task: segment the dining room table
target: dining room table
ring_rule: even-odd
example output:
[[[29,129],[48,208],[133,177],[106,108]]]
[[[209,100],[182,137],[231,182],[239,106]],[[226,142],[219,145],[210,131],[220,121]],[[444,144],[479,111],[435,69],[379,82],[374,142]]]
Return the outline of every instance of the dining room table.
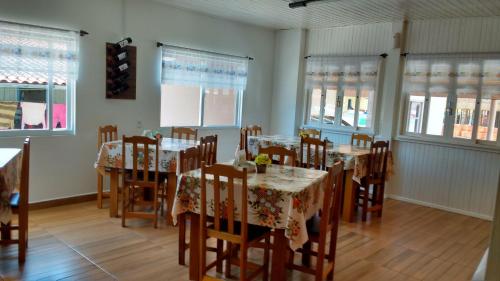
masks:
[[[128,143],[125,151],[127,160],[124,166],[122,154],[122,140],[107,142],[103,143],[98,153],[94,167],[99,170],[104,171],[108,171],[110,175],[110,207],[109,211],[111,217],[118,217],[118,197],[119,177],[120,171],[128,170],[132,170],[132,145]],[[170,215],[174,200],[177,182],[177,177],[180,172],[180,168],[177,164],[180,155],[180,151],[197,146],[200,142],[193,140],[189,140],[170,138],[162,138],[159,147],[159,173],[166,175],[167,181],[167,223],[172,224],[172,218]],[[155,148],[150,146],[149,149],[149,159],[155,159]],[[149,171],[154,170],[154,165],[152,161],[150,161]],[[138,170],[144,170],[143,166],[139,165]]]
[[[308,169],[289,166],[272,165],[266,168],[266,173],[249,172],[247,176],[248,200],[248,223],[261,226],[272,228],[274,232],[271,280],[276,281],[286,280],[286,259],[283,255],[287,252],[288,247],[294,250],[298,249],[309,239],[305,222],[321,209],[323,196],[328,174],[326,171]],[[189,213],[191,218],[190,237],[200,237],[200,206],[201,170],[197,169],[180,175],[179,177],[172,215],[174,222],[179,214]],[[199,280],[199,247],[200,239],[190,239],[190,249],[189,276],[190,280]],[[213,214],[209,204],[213,197],[213,178],[208,177],[207,182],[207,195],[208,215]],[[237,187],[239,182],[235,181],[235,186],[234,190],[236,198],[242,195]],[[241,201],[236,199],[236,206],[234,211],[237,215],[241,207]],[[227,190],[223,190],[221,196],[227,196]]]
[[[11,220],[12,216],[12,212],[10,204],[10,198],[13,192],[19,187],[20,179],[20,173],[22,161],[22,150],[17,148],[0,148],[0,222],[3,224],[8,224]],[[8,239],[8,237],[4,237],[6,233],[2,233],[2,239]]]
[[[354,182],[360,183],[362,178],[368,175],[368,166],[370,151],[370,146],[360,146],[348,144],[331,144],[327,147],[325,163],[327,167],[331,167],[335,162],[340,160],[344,161],[344,185],[342,205],[342,220],[346,222],[354,222],[355,218],[355,199]],[[297,136],[269,135],[261,135],[257,136],[248,136],[248,152],[253,156],[257,156],[259,147],[280,146],[290,149],[295,150],[299,160],[300,150],[301,138]],[[389,150],[387,166],[386,179],[388,180],[393,172],[393,161],[392,154]]]

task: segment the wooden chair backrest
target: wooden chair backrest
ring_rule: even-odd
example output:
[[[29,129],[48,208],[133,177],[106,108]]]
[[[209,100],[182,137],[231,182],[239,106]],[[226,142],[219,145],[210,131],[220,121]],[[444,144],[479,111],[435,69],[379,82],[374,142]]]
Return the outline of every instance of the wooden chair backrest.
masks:
[[[364,134],[359,134],[353,133],[351,137],[351,145],[362,146],[366,147],[370,145],[374,142],[374,137]]]
[[[205,231],[208,236],[238,244],[242,244],[246,242],[248,233],[247,214],[247,169],[239,170],[230,165],[216,164],[207,167],[204,162],[201,165],[201,202],[200,219],[202,234]],[[214,212],[212,224],[214,228],[207,230],[207,190],[209,187],[207,183],[207,175],[213,176],[213,180],[211,186],[213,190],[213,208]],[[241,196],[241,206],[240,213],[241,231],[239,234],[235,232],[236,228],[234,223],[238,221],[235,217],[235,188],[239,188]],[[222,198],[221,193],[223,188],[228,197]],[[224,228],[221,227],[223,223],[228,225]],[[226,180],[224,182],[220,181],[222,177]],[[238,185],[235,187],[235,181],[238,181]],[[203,263],[201,267],[205,268]],[[203,241],[206,239],[200,239]]]
[[[202,161],[203,161],[208,165],[212,165],[216,163],[217,163],[217,150],[218,136],[216,135],[210,135],[212,136],[208,136],[200,138],[201,160]]]
[[[126,176],[123,176],[123,186],[132,186],[147,187],[156,189],[158,188],[159,166],[159,139],[153,139],[143,136],[137,136],[127,137],[123,134],[122,141],[122,155],[123,171],[125,168],[125,164],[127,163],[126,152],[127,145],[132,145],[132,172],[130,177]],[[150,159],[151,155],[149,154],[150,149],[154,149],[154,159]],[[149,163],[153,162],[154,171],[150,171]],[[151,180],[150,173],[154,173],[153,181]],[[140,168],[142,166],[142,171]]]
[[[300,159],[301,167],[308,168],[313,168],[319,170],[326,170],[326,163],[327,141],[325,140],[321,141],[320,139],[310,138],[301,138],[300,151]]]
[[[387,168],[387,163],[389,151],[389,141],[377,141],[371,144],[368,166],[368,179],[372,181],[378,180],[384,182],[385,180]]]
[[[278,156],[277,164],[281,165],[285,165],[286,162],[285,159],[287,156],[289,159],[288,163],[292,163],[292,167],[297,165],[296,158],[297,152],[293,149],[288,149],[284,147],[280,146],[275,146],[263,147],[259,146],[259,154],[267,154],[271,160],[272,159],[273,159],[273,163],[276,161],[274,156]]]
[[[195,146],[197,147],[192,147],[185,150],[180,151],[179,161],[178,166],[179,164],[180,173],[182,173],[186,172],[200,168],[201,160],[201,153],[200,146]]]
[[[247,128],[241,128],[240,131],[240,137],[239,148],[240,150],[244,150],[246,155],[247,160],[249,159],[248,150],[248,132]]]
[[[246,127],[248,135],[249,136],[255,136],[262,135],[262,128],[260,126],[256,125],[251,125]]]
[[[311,128],[304,128],[299,130],[299,135],[306,135],[311,138],[314,138],[321,139],[321,130],[319,130]]]
[[[344,162],[340,161],[334,164],[329,170],[328,174],[327,185],[324,192],[323,204],[321,214],[319,238],[319,244],[318,249],[323,252],[323,256],[326,248],[326,244],[328,232],[330,232],[330,243],[334,244],[329,248],[335,252],[330,251],[329,255],[335,256],[338,229],[340,222],[340,212],[343,186],[344,166]]]
[[[98,127],[98,149],[100,149],[103,143],[118,140],[118,133],[117,126],[113,125],[107,125],[103,126]]]
[[[196,140],[198,139],[197,136],[198,131],[199,130],[186,127],[172,127],[171,132],[171,138],[177,139],[192,140]]]
[[[23,146],[21,169],[20,186],[20,197],[19,208],[20,212],[26,212],[26,216],[27,216],[29,201],[29,185],[30,163],[30,139],[29,137],[25,139]]]

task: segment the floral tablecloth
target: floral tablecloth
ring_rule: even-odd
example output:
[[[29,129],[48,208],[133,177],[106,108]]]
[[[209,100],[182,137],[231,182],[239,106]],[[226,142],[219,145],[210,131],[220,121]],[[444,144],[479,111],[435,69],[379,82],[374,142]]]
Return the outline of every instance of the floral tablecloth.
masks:
[[[197,142],[190,140],[186,140],[167,138],[163,138],[160,146],[159,159],[159,172],[164,172],[179,173],[179,168],[177,164],[177,160],[179,156],[180,151],[197,145]],[[122,147],[122,140],[107,142],[103,144],[98,154],[97,160],[94,167],[98,169],[111,168],[123,168]],[[126,156],[127,162],[124,167],[127,169],[132,169],[132,145],[128,144],[126,148]],[[150,170],[154,170],[155,148],[149,145],[149,166]],[[140,161],[138,169],[143,169],[143,163]],[[139,158],[144,152],[139,151]]]
[[[370,152],[369,148],[365,147],[354,146],[349,144],[343,144],[339,145],[335,145],[332,147],[327,149],[326,166],[331,167],[336,161],[343,160],[345,164],[345,170],[353,170],[353,179],[359,182],[361,178],[367,175],[368,165],[368,156]],[[287,148],[296,150],[298,156],[300,152],[300,137],[281,136],[277,135],[273,136],[268,136],[262,135],[260,136],[248,136],[248,151],[255,157],[258,153],[258,149],[259,145],[263,147],[274,146],[282,146]],[[392,174],[392,155],[389,153],[387,178]]]
[[[308,241],[306,222],[311,217],[321,208],[327,176],[327,172],[287,166],[273,165],[267,168],[266,174],[249,173],[247,181],[248,189],[248,223],[285,230],[285,235],[290,241],[291,249],[297,249]],[[199,169],[182,174],[179,178],[176,195],[172,212],[175,224],[177,215],[186,212],[200,213],[200,184],[201,172]],[[236,203],[235,216],[236,220],[240,214],[241,206],[241,195],[235,187],[235,197]],[[213,215],[213,194],[207,193],[208,212]],[[227,196],[223,188],[221,196]],[[214,190],[210,186],[208,190]],[[236,180],[235,186],[239,185]]]
[[[0,167],[0,222],[4,223],[8,223],[11,219],[12,213],[10,206],[10,197],[12,193],[18,186],[20,182],[20,170],[22,162],[22,151],[19,149],[0,149],[1,158],[3,167]]]

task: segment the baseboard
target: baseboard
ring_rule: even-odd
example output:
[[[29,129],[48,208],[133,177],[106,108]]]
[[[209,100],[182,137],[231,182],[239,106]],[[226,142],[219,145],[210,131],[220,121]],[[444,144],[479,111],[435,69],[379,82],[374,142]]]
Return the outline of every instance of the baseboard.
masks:
[[[60,198],[49,200],[29,203],[29,209],[31,210],[35,210],[48,208],[66,205],[80,203],[84,202],[93,201],[97,199],[97,194],[95,193],[91,193],[89,194],[84,194],[70,197]]]
[[[474,217],[485,220],[491,221],[493,220],[493,216],[486,215],[474,212],[467,211],[459,209],[449,207],[427,202],[417,200],[404,197],[397,195],[392,194],[388,194],[384,197],[414,204],[433,208],[442,210],[446,211],[463,215]]]

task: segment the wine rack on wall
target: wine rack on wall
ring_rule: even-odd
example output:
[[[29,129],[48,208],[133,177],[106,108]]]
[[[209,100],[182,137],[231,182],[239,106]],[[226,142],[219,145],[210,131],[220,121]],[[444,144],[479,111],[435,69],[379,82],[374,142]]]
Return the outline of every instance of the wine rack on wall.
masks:
[[[118,43],[106,43],[106,99],[136,99],[136,55],[137,51],[135,46],[126,45]]]

